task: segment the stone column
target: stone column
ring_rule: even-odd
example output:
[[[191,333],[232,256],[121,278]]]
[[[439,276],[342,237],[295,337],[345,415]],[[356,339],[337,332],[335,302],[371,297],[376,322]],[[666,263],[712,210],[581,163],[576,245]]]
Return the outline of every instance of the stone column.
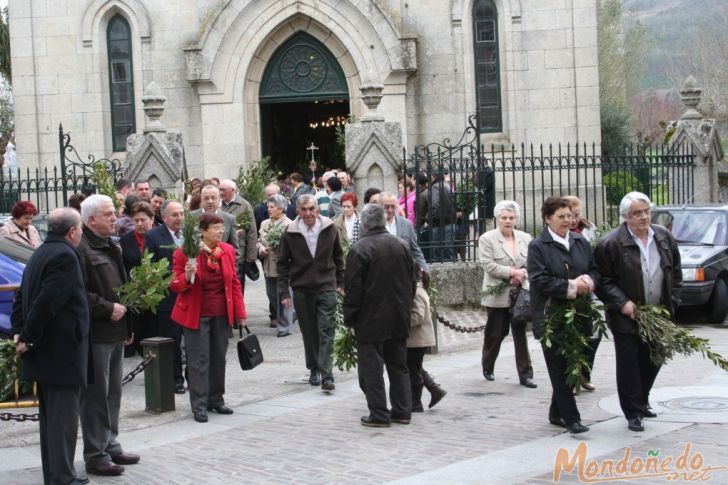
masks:
[[[145,90],[142,99],[146,116],[149,120],[142,134],[130,135],[127,139],[127,151],[125,171],[125,176],[131,180],[145,179],[149,180],[152,187],[160,187],[180,198],[181,194],[176,193],[181,185],[179,181],[183,178],[184,156],[183,135],[178,132],[168,132],[160,121],[164,108],[166,98],[155,82],[151,82]]]
[[[716,120],[706,118],[698,111],[697,107],[701,99],[702,90],[693,76],[689,76],[684,83],[680,93],[682,101],[687,109],[678,121],[672,124],[673,132],[668,141],[667,150],[671,153],[678,153],[687,146],[692,146],[694,154],[694,185],[695,189],[692,199],[686,202],[703,203],[719,202],[720,197],[719,178],[719,170],[724,154],[717,128]]]
[[[359,122],[348,124],[346,128],[346,165],[351,174],[357,189],[357,195],[363,203],[363,193],[370,187],[374,187],[397,194],[397,175],[401,169],[403,155],[402,134],[401,124],[397,122],[386,122],[383,117],[376,111],[382,97],[383,84],[367,84],[361,86],[362,100],[368,109]]]

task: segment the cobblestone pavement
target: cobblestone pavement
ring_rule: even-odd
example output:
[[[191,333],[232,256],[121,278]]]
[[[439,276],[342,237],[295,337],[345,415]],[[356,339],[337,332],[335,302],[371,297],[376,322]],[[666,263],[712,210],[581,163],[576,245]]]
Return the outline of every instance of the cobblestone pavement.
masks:
[[[301,340],[297,327],[292,337],[276,338],[274,329],[268,329],[263,282],[248,283],[246,298],[252,328],[260,336],[266,362],[251,372],[240,372],[233,347],[229,350],[226,401],[236,412],[231,416],[210,415],[210,423],[198,424],[191,419],[187,395],[176,397],[177,411],[156,415],[144,412],[143,375],[124,387],[120,440],[127,451],[139,452],[143,457],[138,465],[128,466],[121,478],[91,477],[93,483],[272,483],[492,483],[552,483],[555,454],[561,447],[573,450],[581,441],[589,446],[589,459],[621,459],[628,448],[633,456],[646,456],[648,452],[677,456],[689,442],[707,466],[728,466],[728,447],[724,446],[728,423],[728,376],[700,356],[679,357],[663,368],[656,382],[652,400],[661,417],[647,421],[645,433],[630,433],[616,403],[613,343],[605,340],[599,348],[594,373],[595,392],[581,394],[577,398],[583,421],[592,428],[588,434],[571,437],[546,421],[551,391],[540,348],[534,339],[529,340],[538,389],[527,389],[517,383],[511,338],[505,340],[495,370],[496,382],[485,382],[480,366],[481,333],[460,335],[439,326],[440,353],[426,357],[425,366],[449,392],[439,405],[414,416],[412,424],[380,429],[362,428],[358,419],[368,412],[354,373],[336,373],[336,392],[328,395],[302,381],[305,373]],[[0,484],[25,484],[42,482],[36,423],[0,423]],[[696,334],[710,339],[714,350],[728,356],[728,327],[697,325]],[[451,322],[466,326],[482,325],[483,312],[450,310],[442,312]],[[728,483],[728,471],[712,471],[713,483]],[[578,482],[575,472],[563,472],[561,482]],[[665,483],[665,477],[643,480],[639,483]],[[139,359],[127,359],[125,366],[132,369]],[[78,442],[77,467],[83,469]]]

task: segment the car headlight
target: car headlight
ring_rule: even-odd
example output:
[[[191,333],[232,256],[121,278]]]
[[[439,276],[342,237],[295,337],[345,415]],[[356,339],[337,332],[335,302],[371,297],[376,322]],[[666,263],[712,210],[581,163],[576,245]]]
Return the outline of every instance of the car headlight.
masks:
[[[682,275],[683,281],[696,281],[701,282],[705,280],[704,268],[700,267],[695,268],[682,268]]]

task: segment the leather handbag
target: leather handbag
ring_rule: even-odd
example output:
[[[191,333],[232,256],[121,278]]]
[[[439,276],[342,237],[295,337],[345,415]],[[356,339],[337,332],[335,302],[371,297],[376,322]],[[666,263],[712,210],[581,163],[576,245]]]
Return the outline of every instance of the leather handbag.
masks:
[[[249,328],[245,326],[248,335],[243,338],[242,330],[242,326],[239,326],[240,338],[237,344],[238,359],[242,370],[250,370],[254,368],[258,365],[263,362],[263,355],[258,338],[255,334],[252,334]]]
[[[515,292],[515,297],[512,293],[512,304],[510,308],[511,321],[515,323],[526,323],[532,320],[530,300],[530,294],[528,290],[526,290],[519,286]]]

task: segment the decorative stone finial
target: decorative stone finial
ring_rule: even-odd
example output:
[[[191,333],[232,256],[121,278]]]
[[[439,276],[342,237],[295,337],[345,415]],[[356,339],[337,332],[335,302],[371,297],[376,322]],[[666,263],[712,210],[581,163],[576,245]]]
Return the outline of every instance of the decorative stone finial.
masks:
[[[700,102],[701,98],[702,90],[699,86],[697,81],[692,75],[688,76],[679,92],[683,103],[687,108],[687,109],[680,119],[702,119],[703,116],[696,108]]]
[[[384,117],[377,113],[377,108],[382,98],[382,92],[385,87],[381,84],[372,83],[360,86],[360,90],[362,94],[362,100],[368,108],[368,110],[361,119],[362,122],[380,121],[384,121]]]
[[[166,132],[166,129],[159,120],[164,111],[164,105],[166,101],[166,97],[156,83],[152,80],[146,88],[142,97],[143,108],[146,115],[150,121],[144,130],[144,133],[157,132]]]

